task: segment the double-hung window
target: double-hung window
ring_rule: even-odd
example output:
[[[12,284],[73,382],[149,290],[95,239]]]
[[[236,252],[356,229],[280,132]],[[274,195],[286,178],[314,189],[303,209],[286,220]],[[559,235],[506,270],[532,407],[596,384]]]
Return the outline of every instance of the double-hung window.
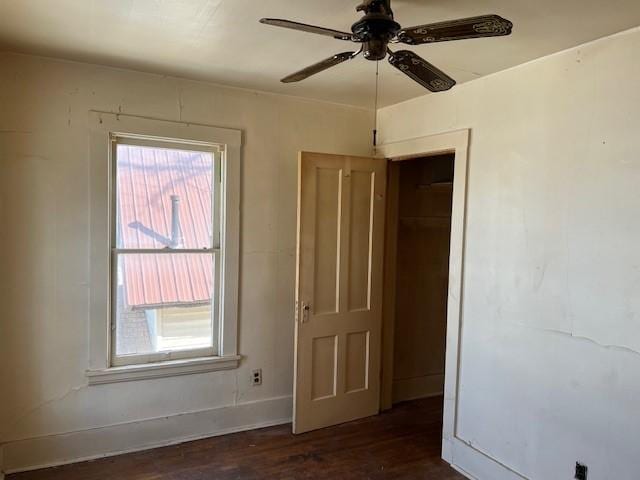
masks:
[[[221,150],[215,145],[180,143],[118,135],[113,137],[114,179],[112,185],[113,207],[112,232],[112,309],[112,362],[114,366],[193,357],[213,356],[217,354],[219,316],[221,243]]]
[[[97,346],[92,354],[88,374],[94,383],[158,377],[173,374],[194,373],[236,366],[238,358],[236,352],[239,203],[239,165],[231,165],[230,155],[239,163],[239,141],[232,146],[214,141],[217,134],[222,140],[239,138],[239,131],[95,113],[96,121],[102,131],[94,137],[92,151],[99,161],[106,156],[109,179],[108,264],[103,270],[98,262],[93,290],[99,290],[104,272],[108,279],[104,284],[109,294],[103,313],[99,307],[92,323],[92,345]],[[107,334],[103,339],[99,323],[100,317],[108,319]],[[101,238],[102,225],[94,220],[95,238]],[[111,131],[109,123],[117,127],[130,126],[122,133]],[[101,306],[100,295],[92,295],[97,306]]]

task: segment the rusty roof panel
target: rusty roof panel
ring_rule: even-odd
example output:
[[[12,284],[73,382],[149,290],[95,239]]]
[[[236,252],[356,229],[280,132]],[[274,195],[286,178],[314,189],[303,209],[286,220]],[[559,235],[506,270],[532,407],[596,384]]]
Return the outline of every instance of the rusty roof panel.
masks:
[[[172,195],[178,195],[180,224],[183,241],[182,248],[195,249],[210,248],[212,231],[213,155],[206,152],[183,151],[126,145],[117,145],[117,247],[123,249],[163,249],[172,246]],[[174,249],[175,254],[125,254],[121,266],[123,270],[127,304],[134,308],[211,302],[213,260],[211,254],[180,254],[178,249]]]

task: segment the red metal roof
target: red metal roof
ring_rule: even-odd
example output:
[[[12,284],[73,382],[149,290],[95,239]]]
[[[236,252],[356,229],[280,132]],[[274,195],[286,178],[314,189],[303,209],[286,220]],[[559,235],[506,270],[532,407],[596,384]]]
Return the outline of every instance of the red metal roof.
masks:
[[[118,248],[129,249],[162,249],[171,245],[172,194],[180,198],[180,223],[183,240],[182,248],[195,249],[209,248],[211,244],[213,159],[210,153],[174,150],[126,145],[117,145],[117,194],[118,226],[117,239]],[[134,308],[211,302],[213,262],[209,254],[131,254],[121,255],[121,264],[127,305]]]

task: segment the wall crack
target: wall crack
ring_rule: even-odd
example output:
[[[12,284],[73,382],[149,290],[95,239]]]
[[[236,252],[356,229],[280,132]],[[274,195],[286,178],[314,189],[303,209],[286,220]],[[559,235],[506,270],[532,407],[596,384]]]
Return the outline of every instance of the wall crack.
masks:
[[[70,388],[67,391],[60,395],[43,401],[31,408],[24,413],[19,415],[14,421],[9,424],[4,432],[0,432],[0,438],[6,438],[11,430],[38,411],[50,405],[61,401],[87,387],[87,385],[83,385]],[[0,442],[0,445],[7,442]],[[14,441],[17,439],[13,439],[10,441]]]

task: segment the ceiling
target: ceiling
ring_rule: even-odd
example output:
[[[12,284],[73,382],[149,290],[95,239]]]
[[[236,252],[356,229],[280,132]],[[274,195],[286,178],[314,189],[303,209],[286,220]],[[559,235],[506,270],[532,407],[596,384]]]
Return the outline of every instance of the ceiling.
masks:
[[[357,45],[330,38],[258,24],[260,17],[280,17],[346,31],[358,17],[355,0],[0,0],[0,49],[51,56],[215,82],[223,84],[368,107],[374,104],[375,64],[360,57],[297,84],[280,84],[281,77],[338,52],[351,50]],[[494,13],[512,20],[515,26],[513,36],[461,41],[411,47],[417,52],[461,83],[623,30],[640,25],[640,1],[629,0],[392,0],[396,20],[405,27],[460,17]],[[380,64],[380,106],[389,105],[425,94],[425,90],[385,62]]]

